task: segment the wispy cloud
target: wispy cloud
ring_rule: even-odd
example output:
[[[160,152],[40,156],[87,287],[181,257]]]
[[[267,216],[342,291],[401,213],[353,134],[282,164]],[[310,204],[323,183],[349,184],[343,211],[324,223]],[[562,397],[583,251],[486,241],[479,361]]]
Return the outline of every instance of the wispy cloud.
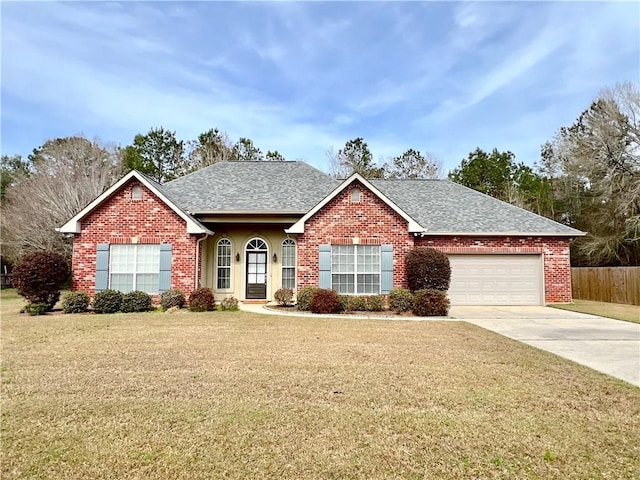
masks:
[[[451,169],[474,147],[512,149],[522,160],[534,161],[541,143],[561,126],[571,122],[601,88],[623,80],[636,80],[640,65],[638,4],[510,3],[434,3],[196,2],[79,2],[57,3],[10,2],[2,4],[2,153],[27,153],[48,138],[79,133],[125,144],[153,126],[163,125],[187,140],[212,127],[220,127],[234,139],[246,135],[264,150],[277,149],[291,159],[303,159],[326,169],[325,151],[359,135],[367,140],[376,157],[397,155],[409,147],[434,152]]]

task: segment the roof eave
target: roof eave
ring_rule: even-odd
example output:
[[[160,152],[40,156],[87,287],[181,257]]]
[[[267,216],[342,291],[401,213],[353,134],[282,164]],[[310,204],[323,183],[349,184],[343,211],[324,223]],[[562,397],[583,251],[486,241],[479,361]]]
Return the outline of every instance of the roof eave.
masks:
[[[505,236],[512,237],[516,236],[520,237],[524,236],[529,237],[571,237],[569,238],[585,236],[586,232],[577,231],[573,232],[529,232],[515,231],[493,232],[464,232],[442,231],[430,231],[422,230],[416,234],[422,237],[427,236],[499,236],[503,237]]]
[[[144,176],[135,170],[132,170],[95,199],[67,222],[56,230],[62,233],[66,233],[77,234],[81,233],[81,220],[117,191],[132,178],[135,178],[151,191],[163,202],[185,221],[188,234],[208,234],[212,236],[213,232],[205,227],[196,220],[182,210]]]
[[[276,216],[297,215],[304,215],[308,211],[292,210],[223,210],[191,210],[190,208],[189,213],[192,215],[272,215]]]
[[[376,195],[380,199],[400,216],[407,221],[409,233],[418,233],[425,229],[402,209],[383,193],[374,185],[369,181],[357,173],[353,173],[352,175],[343,181],[330,193],[326,196],[293,225],[289,229],[285,229],[285,233],[292,234],[300,234],[304,233],[305,224],[307,220],[320,210],[348,186],[357,180]]]

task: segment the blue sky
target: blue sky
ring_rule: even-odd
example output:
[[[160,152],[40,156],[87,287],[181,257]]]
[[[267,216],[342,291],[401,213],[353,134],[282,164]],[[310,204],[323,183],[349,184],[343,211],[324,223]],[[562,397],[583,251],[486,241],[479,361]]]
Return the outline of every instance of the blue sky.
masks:
[[[640,81],[640,3],[502,2],[233,2],[1,2],[2,81],[2,154],[26,154],[49,138],[79,134],[125,145],[154,126],[165,126],[186,141],[215,126],[235,140],[245,135],[264,151],[278,149],[289,160],[301,159],[328,171],[327,148],[339,149],[349,138],[364,137],[377,160],[397,155],[409,148],[432,152],[448,171],[476,147],[514,151],[517,159],[531,164],[539,158],[540,145],[564,125],[570,125],[603,88],[625,81]]]

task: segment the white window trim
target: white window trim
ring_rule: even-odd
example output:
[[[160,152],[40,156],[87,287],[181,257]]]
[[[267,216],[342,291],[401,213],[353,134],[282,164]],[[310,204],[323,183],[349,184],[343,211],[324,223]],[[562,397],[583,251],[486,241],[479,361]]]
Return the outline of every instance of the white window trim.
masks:
[[[233,244],[232,240],[226,237],[223,237],[218,240],[215,245],[215,289],[219,291],[233,291],[233,264],[234,260],[233,253]],[[230,249],[230,265],[227,267],[226,266],[220,267],[219,262],[219,253],[218,249],[220,244],[223,241],[228,241]],[[218,288],[219,272],[218,268],[229,268],[229,288]]]
[[[343,293],[337,292],[341,295],[351,295],[355,296],[366,295],[380,295],[382,288],[382,258],[380,245],[357,245],[332,245],[331,255],[333,256],[333,248],[336,246],[344,246],[353,247],[354,264],[354,270],[351,272],[335,272],[336,276],[342,274],[354,276],[354,293]],[[358,272],[357,267],[358,247],[378,247],[379,262],[378,263],[378,270],[374,272]],[[379,281],[378,280],[379,287],[377,293],[367,293],[358,291],[357,274],[367,275],[366,274],[378,275]],[[331,273],[331,287],[333,290],[333,266],[332,264]],[[333,260],[331,257],[331,261],[333,265]]]
[[[294,263],[290,266],[285,266],[284,263],[281,264],[281,285],[283,285],[283,288],[290,288],[295,291],[297,284],[297,242],[291,238],[287,238],[282,241],[281,246],[281,252],[282,261],[283,263],[285,258],[284,254],[285,242],[293,242],[294,255],[293,259]],[[284,268],[293,268],[293,287],[284,287],[283,283],[284,281]]]
[[[132,274],[133,278],[132,287],[132,291],[140,290],[137,287],[137,278],[139,274],[152,274],[152,272],[137,272],[138,247],[152,245],[157,247],[158,251],[158,269],[155,273],[158,277],[158,285],[159,283],[160,271],[160,244],[110,244],[109,259],[108,282],[108,288],[112,289],[112,274]],[[124,246],[133,247],[133,270],[124,272],[114,272],[112,265],[112,249],[119,246]],[[155,295],[160,294],[158,290],[153,292],[144,292],[150,295]],[[158,286],[159,291],[159,285]]]

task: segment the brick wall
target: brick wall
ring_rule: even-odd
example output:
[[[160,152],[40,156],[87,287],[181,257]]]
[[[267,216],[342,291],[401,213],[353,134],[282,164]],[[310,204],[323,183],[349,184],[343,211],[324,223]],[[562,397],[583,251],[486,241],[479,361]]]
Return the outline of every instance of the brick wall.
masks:
[[[306,222],[305,231],[298,239],[298,261],[297,282],[298,288],[318,285],[318,266],[319,244],[352,244],[355,237],[362,244],[394,244],[394,284],[395,288],[407,286],[404,268],[404,254],[414,246],[431,246],[447,253],[470,254],[543,254],[544,265],[545,302],[571,302],[571,285],[569,251],[569,239],[560,237],[415,237],[407,232],[407,222],[364,186],[356,182],[338,195]],[[361,191],[361,203],[351,202],[351,190],[355,187]]]
[[[544,266],[545,299],[547,303],[571,301],[571,287],[569,239],[562,237],[425,237],[416,239],[416,245],[433,247],[448,253],[473,254],[542,254]]]
[[[136,243],[151,243],[155,244],[168,243],[172,245],[172,288],[178,288],[188,294],[195,288],[196,242],[198,237],[186,233],[185,221],[149,190],[133,178],[113,195],[84,218],[81,223],[81,233],[74,236],[72,261],[73,265],[72,289],[84,291],[92,297],[95,292],[95,278],[96,244],[101,243]],[[142,200],[132,200],[132,188],[138,185],[142,187]]]
[[[394,285],[399,286],[406,286],[406,277],[404,269],[404,256],[413,246],[413,236],[407,232],[407,222],[374,194],[358,182],[354,182],[351,186],[346,188],[306,222],[305,232],[298,237],[298,261],[297,282],[298,288],[318,285],[318,276],[319,244],[354,244],[354,237],[359,243],[376,245],[389,244],[393,245],[394,261]],[[360,189],[360,203],[351,202],[351,192],[354,187]]]

